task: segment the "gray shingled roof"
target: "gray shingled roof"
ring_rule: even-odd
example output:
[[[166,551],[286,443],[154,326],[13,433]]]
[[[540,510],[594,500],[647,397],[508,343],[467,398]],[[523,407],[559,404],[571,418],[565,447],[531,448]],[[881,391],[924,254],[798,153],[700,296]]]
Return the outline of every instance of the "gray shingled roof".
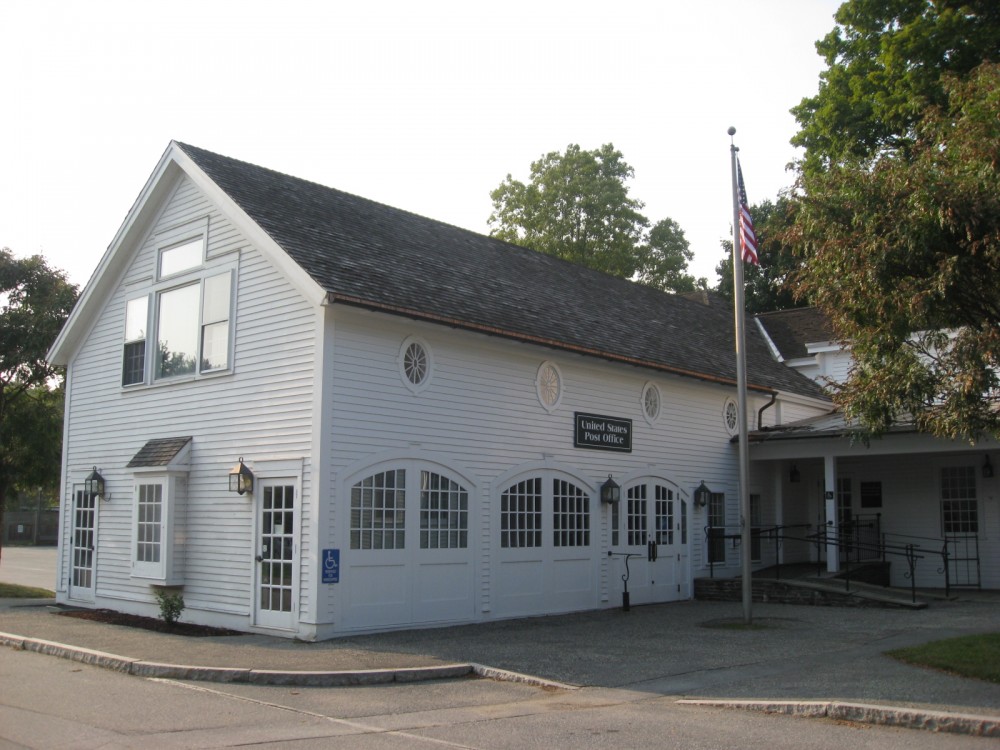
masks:
[[[807,307],[758,314],[757,318],[764,326],[769,336],[785,360],[809,356],[806,344],[830,342],[836,338],[829,320],[817,307]]]
[[[162,438],[149,440],[135,455],[127,464],[127,468],[147,468],[168,466],[192,439],[190,436],[182,437]]]
[[[365,307],[685,375],[731,383],[736,379],[732,312],[606,275],[562,260],[310,182],[183,144],[176,144],[337,302]],[[810,380],[774,360],[756,326],[747,325],[747,370],[750,387],[783,390],[814,397],[824,397],[822,390]]]

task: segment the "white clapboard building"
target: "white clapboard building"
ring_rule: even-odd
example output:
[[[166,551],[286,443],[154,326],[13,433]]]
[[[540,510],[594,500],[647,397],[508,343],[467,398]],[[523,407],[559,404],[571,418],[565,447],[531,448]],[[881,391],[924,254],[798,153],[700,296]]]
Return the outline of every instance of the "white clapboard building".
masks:
[[[67,369],[58,601],[156,616],[158,589],[183,593],[186,621],[312,640],[363,631],[472,622],[620,606],[627,553],[631,604],[687,599],[714,555],[715,574],[734,575],[739,553],[710,541],[705,529],[737,524],[736,378],[732,310],[704,299],[667,294],[329,188],[176,142],[170,143],[97,269],[49,356]],[[750,325],[747,346],[751,429],[828,414],[831,406],[819,384],[782,362],[760,328]],[[780,491],[789,456],[768,456],[754,471],[756,525],[781,521]],[[617,485],[620,502],[601,498]]]

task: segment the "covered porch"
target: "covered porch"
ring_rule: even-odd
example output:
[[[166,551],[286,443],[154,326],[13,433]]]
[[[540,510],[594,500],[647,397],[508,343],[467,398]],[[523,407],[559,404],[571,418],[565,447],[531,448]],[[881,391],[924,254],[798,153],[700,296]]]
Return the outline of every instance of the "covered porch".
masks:
[[[830,575],[847,573],[879,560],[888,568],[888,582],[895,587],[950,590],[960,588],[1000,589],[1000,517],[995,466],[1000,456],[996,443],[971,444],[934,438],[904,426],[871,441],[860,440],[838,413],[750,433],[752,556],[755,572],[778,566],[809,564]],[[706,557],[711,577],[738,576],[739,528],[708,526],[705,530]]]

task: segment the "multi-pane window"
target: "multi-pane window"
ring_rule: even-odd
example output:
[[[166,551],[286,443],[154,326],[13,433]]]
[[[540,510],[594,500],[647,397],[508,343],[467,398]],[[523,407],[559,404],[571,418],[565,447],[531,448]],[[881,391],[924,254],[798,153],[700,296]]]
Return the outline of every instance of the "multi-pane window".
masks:
[[[644,483],[628,488],[626,495],[626,543],[630,546],[640,546],[647,544],[647,535],[648,523],[647,516],[648,510],[647,487]]]
[[[680,500],[680,529],[681,537],[680,541],[682,545],[687,545],[687,525],[688,505],[686,500]]]
[[[146,333],[148,322],[148,297],[145,296],[129,300],[126,305],[125,340],[124,346],[122,382],[123,386],[143,383],[145,379]]]
[[[655,485],[654,513],[655,531],[655,540],[657,544],[666,544],[670,545],[674,543],[674,506],[673,491],[661,485]]]
[[[970,465],[961,467],[947,467],[941,470],[941,504],[943,533],[948,534],[978,534],[978,504],[976,492],[976,469]]]
[[[154,582],[160,585],[172,585],[183,583],[183,569],[178,565],[183,549],[178,544],[179,533],[183,534],[183,506],[187,480],[179,476],[159,475],[154,476],[143,474],[136,476],[133,491],[131,533],[131,576]]]
[[[553,542],[555,547],[578,546],[590,546],[590,500],[588,495],[579,487],[565,480],[553,479]]]
[[[201,328],[201,363],[200,368],[202,372],[225,369],[228,367],[230,301],[231,281],[229,272],[207,277],[204,281],[202,303]]]
[[[163,538],[163,486],[159,483],[153,484],[139,484],[137,488],[135,554],[135,562],[140,563],[160,564]]]
[[[148,372],[157,380],[222,371],[229,368],[232,333],[230,318],[232,291],[232,271],[213,272],[203,268],[205,238],[200,238],[160,251],[157,278],[166,281],[156,284],[147,295],[127,301],[122,383],[127,386],[148,382]]]
[[[520,481],[501,494],[501,547],[506,548],[539,547],[542,545],[542,480],[538,477]]]
[[[708,556],[709,562],[718,563],[725,562],[725,493],[710,493],[708,505]]]
[[[421,471],[420,519],[420,545],[422,549],[466,548],[468,544],[468,493],[462,486],[444,476],[426,471]]]
[[[162,292],[158,295],[157,338],[154,372],[157,379],[224,369],[228,367],[231,273],[227,271],[188,285]]]
[[[402,469],[377,473],[352,486],[351,503],[350,536],[351,549],[403,549],[405,545],[405,494],[406,472]]]

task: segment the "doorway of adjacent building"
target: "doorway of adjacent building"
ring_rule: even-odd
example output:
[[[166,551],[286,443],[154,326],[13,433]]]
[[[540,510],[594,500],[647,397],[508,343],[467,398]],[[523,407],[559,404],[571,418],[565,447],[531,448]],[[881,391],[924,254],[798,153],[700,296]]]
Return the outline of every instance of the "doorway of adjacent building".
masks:
[[[97,496],[80,488],[74,490],[70,556],[69,598],[76,600],[94,601],[94,563],[96,534]]]
[[[256,569],[255,624],[262,627],[290,629],[295,628],[297,603],[298,533],[298,513],[295,485],[279,480],[264,480],[261,484],[258,501]]]

